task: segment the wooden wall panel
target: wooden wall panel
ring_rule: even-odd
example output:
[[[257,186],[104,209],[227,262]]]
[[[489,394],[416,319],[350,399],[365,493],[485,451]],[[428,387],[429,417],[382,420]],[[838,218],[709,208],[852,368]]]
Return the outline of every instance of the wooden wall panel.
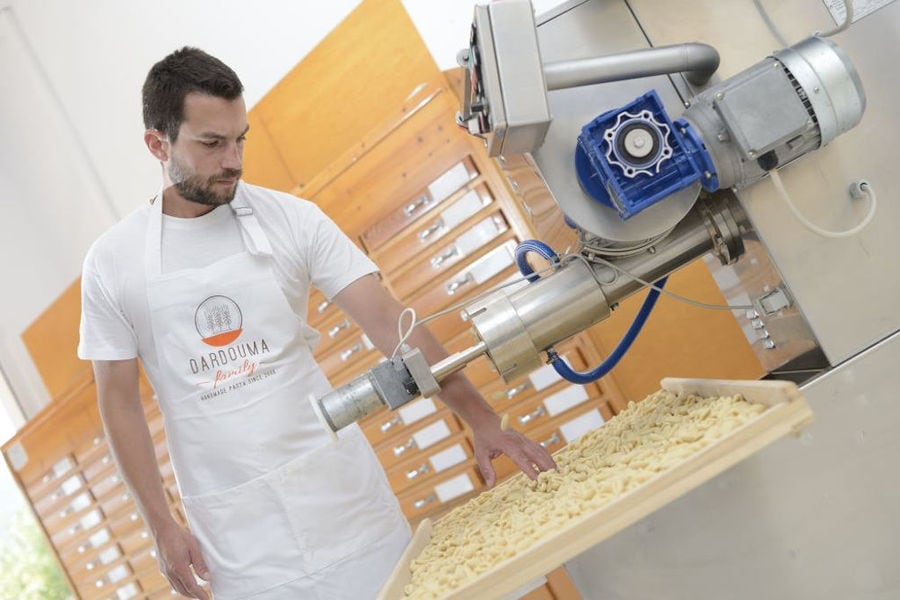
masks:
[[[408,15],[399,0],[365,0],[286,76],[254,109],[270,133],[302,195],[308,181],[377,125],[390,116],[419,85],[437,77],[440,73]]]
[[[251,110],[248,114],[248,121],[250,128],[244,150],[243,171],[243,179],[250,183],[282,191],[289,192],[294,188],[295,183],[278,149],[274,144],[270,134],[258,113]]]
[[[70,388],[74,382],[86,376],[90,369],[90,363],[77,358],[77,353],[81,307],[79,278],[72,284],[20,335],[50,394],[54,398]]]

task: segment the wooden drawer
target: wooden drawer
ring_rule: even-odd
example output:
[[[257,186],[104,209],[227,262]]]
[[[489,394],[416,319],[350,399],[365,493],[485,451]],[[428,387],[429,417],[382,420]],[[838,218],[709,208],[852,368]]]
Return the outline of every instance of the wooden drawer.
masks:
[[[65,499],[65,503],[44,515],[40,517],[45,528],[49,531],[55,531],[69,527],[77,521],[87,512],[95,506],[94,500],[89,490],[84,489]]]
[[[56,487],[47,489],[42,497],[32,498],[34,510],[41,519],[58,518],[59,513],[67,512],[75,499],[88,490],[86,483],[82,475],[75,469],[66,474]]]
[[[506,240],[513,240],[516,236],[509,228],[500,212],[477,223],[473,228],[457,237],[449,244],[440,246],[436,252],[425,256],[426,260],[413,264],[409,269],[395,279],[392,284],[396,294],[403,300],[420,289],[427,289],[436,284],[437,280],[470,258],[485,254],[488,249]],[[470,281],[466,280],[466,285],[470,285]]]
[[[118,544],[112,544],[97,553],[96,557],[88,561],[79,569],[69,569],[69,573],[79,589],[91,587],[102,588],[119,583],[129,578],[133,573],[132,567]]]
[[[451,305],[461,302],[470,297],[477,291],[489,290],[490,284],[498,282],[515,273],[515,249],[518,241],[510,239],[480,257],[443,277],[435,279],[426,290],[408,303],[416,310],[418,315],[422,317],[433,314]]]
[[[367,363],[366,359],[375,356],[376,360],[372,361],[372,365],[382,356],[364,334],[359,334],[346,340],[342,344],[334,346],[330,351],[319,358],[317,362],[325,374],[330,380],[343,371],[358,364]],[[365,369],[357,368],[355,373],[360,374]]]
[[[409,520],[417,520],[444,507],[450,503],[458,502],[475,494],[485,486],[476,466],[460,466],[434,478],[425,485],[421,485],[406,491],[398,496],[401,509]]]
[[[393,490],[398,494],[409,488],[425,483],[444,472],[464,463],[471,463],[474,459],[474,452],[471,444],[464,431],[451,436],[418,455],[397,464],[386,472]]]
[[[434,254],[438,244],[446,245],[445,241],[453,233],[467,230],[486,209],[494,204],[494,198],[487,186],[483,182],[472,189],[456,194],[439,207],[434,215],[415,223],[383,248],[371,254],[385,274],[393,278],[398,273],[403,272],[409,261],[425,253]]]
[[[319,341],[314,349],[313,353],[317,360],[329,353],[337,346],[345,344],[350,340],[359,337],[362,333],[359,327],[347,316],[339,311],[330,320],[322,322],[317,328],[321,336]]]
[[[324,322],[334,320],[341,311],[338,306],[331,301],[327,299],[321,291],[313,289],[310,293],[307,321],[310,326],[317,328]]]
[[[519,431],[527,432],[548,423],[565,412],[589,402],[591,399],[586,386],[575,384],[567,384],[541,397],[536,397],[532,401],[519,403],[508,410],[510,424]]]
[[[415,427],[409,429],[399,436],[395,436],[387,440],[375,450],[379,460],[384,468],[388,469],[414,456],[421,456],[421,451],[431,447],[456,433],[462,431],[462,427],[453,413],[449,409],[445,409],[423,421]]]
[[[548,189],[546,183],[540,174],[536,169],[529,166],[524,166],[506,170],[505,174],[510,186],[515,193],[524,196],[528,195],[536,191],[542,191]]]
[[[471,157],[466,157],[435,178],[429,185],[415,194],[391,213],[363,232],[361,239],[363,245],[368,252],[372,253],[384,245],[400,232],[418,220],[429,214],[445,199],[464,186],[479,174]]]
[[[110,531],[101,519],[98,526],[85,530],[79,530],[73,531],[68,529],[52,533],[51,540],[59,555],[62,562],[67,565],[84,560],[94,560],[98,554],[106,548],[102,545],[110,542]]]
[[[81,465],[84,465],[92,462],[101,456],[108,454],[108,447],[103,435],[96,435],[74,449],[73,454],[76,462]]]
[[[50,505],[56,502],[65,494],[61,490],[61,485],[73,475],[77,474],[76,463],[72,455],[68,454],[58,460],[50,470],[35,479],[24,488],[36,511],[49,510]]]
[[[376,418],[366,420],[360,423],[364,433],[372,445],[376,447],[388,439],[402,435],[402,432],[408,431],[411,427],[441,410],[444,406],[439,400],[430,398],[420,398],[400,407],[394,411],[378,411]]]
[[[141,528],[132,531],[118,540],[119,544],[124,552],[130,556],[146,549],[152,549],[154,546],[154,542],[147,529]]]
[[[98,498],[97,503],[99,507],[105,515],[117,514],[121,511],[133,510],[136,506],[126,486],[122,486],[122,488],[113,490],[105,496]]]
[[[101,480],[117,469],[114,461],[104,442],[102,446],[105,452],[94,457],[92,461],[81,466],[82,475],[89,485]]]

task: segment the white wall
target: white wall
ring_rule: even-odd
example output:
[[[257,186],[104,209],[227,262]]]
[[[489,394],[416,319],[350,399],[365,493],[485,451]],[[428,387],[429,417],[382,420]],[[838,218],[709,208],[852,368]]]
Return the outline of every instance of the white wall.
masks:
[[[123,2],[119,0],[9,0],[0,6],[0,162],[0,247],[2,254],[3,292],[0,296],[0,364],[23,411],[29,417],[48,401],[46,391],[20,340],[20,333],[79,275],[82,257],[96,236],[155,192],[159,181],[158,164],[150,160],[142,143],[140,88],[149,66],[177,47],[194,44],[221,58],[238,72],[245,84],[248,107],[253,105],[358,4],[358,0],[157,0],[153,2]],[[454,66],[456,52],[467,43],[474,0],[403,0],[406,7],[442,70]],[[538,13],[558,4],[559,0],[539,0],[534,4]],[[22,423],[22,415],[12,414],[15,424]]]

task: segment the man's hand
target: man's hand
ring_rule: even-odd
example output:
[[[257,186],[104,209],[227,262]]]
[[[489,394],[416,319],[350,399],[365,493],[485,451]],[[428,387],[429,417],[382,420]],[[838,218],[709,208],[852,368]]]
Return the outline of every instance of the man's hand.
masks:
[[[473,430],[474,436],[474,450],[476,459],[482,474],[488,487],[492,487],[495,482],[496,476],[491,460],[505,453],[516,465],[532,479],[536,479],[538,473],[556,468],[555,461],[544,447],[514,430],[501,430],[499,418],[495,418]]]
[[[173,521],[157,532],[155,537],[160,568],[176,592],[186,597],[202,600],[209,600],[209,594],[195,581],[194,572],[205,581],[209,581],[209,572],[201,553],[198,543],[191,533]]]

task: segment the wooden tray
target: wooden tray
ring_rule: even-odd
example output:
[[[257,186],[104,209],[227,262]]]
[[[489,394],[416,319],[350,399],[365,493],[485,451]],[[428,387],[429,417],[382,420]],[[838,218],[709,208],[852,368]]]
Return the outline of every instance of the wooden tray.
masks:
[[[495,600],[517,590],[653,512],[787,434],[796,434],[812,420],[812,412],[794,383],[785,381],[686,379],[664,378],[660,388],[676,393],[683,392],[706,396],[729,396],[740,394],[749,402],[764,404],[770,407],[757,417],[673,468],[663,472],[594,512],[573,519],[553,535],[477,577],[446,596],[447,600]],[[413,537],[377,600],[401,600],[411,577],[409,567],[411,560],[418,555],[430,540],[432,523],[427,519],[420,523]]]

